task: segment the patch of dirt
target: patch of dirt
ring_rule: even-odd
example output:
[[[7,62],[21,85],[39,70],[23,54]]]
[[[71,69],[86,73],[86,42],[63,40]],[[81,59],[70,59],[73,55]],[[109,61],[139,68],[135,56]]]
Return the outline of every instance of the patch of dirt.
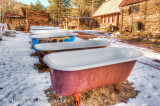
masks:
[[[80,98],[81,104],[81,106],[101,106],[114,105],[121,102],[127,103],[129,98],[135,98],[139,91],[135,90],[131,85],[133,84],[126,81],[120,85],[120,94],[116,94],[114,88],[114,86],[112,85],[107,86],[98,88],[85,92],[83,92]],[[71,96],[62,97],[58,96],[52,88],[48,88],[50,89],[45,90],[45,93],[48,98],[48,99],[51,103],[51,106],[74,106],[74,98]]]
[[[143,64],[146,65],[147,65],[158,70],[160,70],[159,66],[149,64],[144,62],[138,61],[138,62]]]
[[[78,33],[80,35],[77,35],[77,37],[83,39],[83,40],[87,40],[97,38],[100,36],[91,34],[80,32],[75,32],[73,33]]]
[[[152,60],[155,62],[160,63],[160,60]]]
[[[35,52],[30,55],[31,56],[38,56],[38,52]]]
[[[50,72],[50,68],[41,66],[40,64],[34,64],[34,65],[36,68],[36,70],[37,68],[39,73]]]
[[[136,46],[147,48],[152,50],[158,53],[160,53],[160,47],[155,46],[157,45],[151,44],[147,44],[139,42],[126,41],[122,40],[121,42],[130,44]]]

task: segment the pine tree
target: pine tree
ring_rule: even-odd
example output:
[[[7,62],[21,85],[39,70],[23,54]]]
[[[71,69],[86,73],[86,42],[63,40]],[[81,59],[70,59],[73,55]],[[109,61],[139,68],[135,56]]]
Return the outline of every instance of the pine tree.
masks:
[[[57,19],[61,19],[63,17],[67,16],[69,14],[69,10],[70,0],[48,0],[48,1],[50,4],[49,9],[48,9],[51,13],[51,17]]]
[[[72,9],[72,13],[76,13],[80,16],[86,16],[91,17],[96,11],[99,7],[105,0],[72,0],[71,5],[73,6],[71,7],[75,9]]]
[[[36,4],[32,7],[34,8],[32,9],[44,12],[46,12],[46,10],[39,0],[37,0]]]

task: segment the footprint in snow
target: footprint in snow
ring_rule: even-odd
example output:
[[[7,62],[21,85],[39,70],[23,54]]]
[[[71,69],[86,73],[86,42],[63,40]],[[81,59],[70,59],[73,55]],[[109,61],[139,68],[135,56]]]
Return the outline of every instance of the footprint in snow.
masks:
[[[160,97],[160,94],[158,93],[154,93],[154,95]]]
[[[153,85],[153,87],[152,85],[153,89],[158,90],[159,88],[157,86]]]
[[[147,104],[146,104],[142,104],[142,106],[152,106]]]
[[[148,99],[152,97],[150,95],[146,95],[145,94],[144,98]]]
[[[141,85],[138,87],[145,87],[145,85]]]

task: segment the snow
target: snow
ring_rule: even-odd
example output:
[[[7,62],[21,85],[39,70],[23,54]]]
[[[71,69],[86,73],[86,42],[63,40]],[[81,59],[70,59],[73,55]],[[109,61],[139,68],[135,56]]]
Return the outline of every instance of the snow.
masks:
[[[0,42],[0,91],[0,106],[15,106],[20,105],[27,106],[35,104],[39,106],[41,105],[39,103],[43,106],[51,105],[47,102],[47,99],[44,93],[44,90],[49,88],[51,86],[49,73],[45,73],[41,74],[38,73],[37,69],[34,68],[34,64],[39,62],[38,58],[32,57],[29,55],[34,52],[31,48],[31,44],[28,42],[30,41],[29,34],[20,33],[16,35],[18,36],[16,37],[3,37],[3,41]],[[38,98],[41,102],[33,103],[35,102],[33,101]]]
[[[59,29],[55,30],[57,29],[53,30],[45,29],[47,30],[30,30],[30,33],[33,35],[37,35],[46,34],[59,33],[64,33],[64,32],[68,33],[72,33],[74,31],[70,30],[65,30]]]
[[[57,30],[61,28],[59,27],[47,26],[30,26],[30,29],[33,30]]]
[[[68,33],[64,32],[66,33],[62,32],[60,33],[51,33],[53,34],[49,33],[36,35],[32,35],[29,37],[34,38],[38,38],[36,39],[41,38],[47,38],[54,37],[58,37],[71,36],[75,36],[79,34],[75,33],[71,33],[67,32]]]
[[[37,69],[35,69],[34,64],[39,62],[37,57],[32,57],[29,55],[35,51],[31,49],[31,45],[29,42],[32,40],[29,38],[29,34],[25,33],[18,32],[17,36],[15,37],[8,37],[4,36],[2,41],[0,41],[0,106],[15,106],[19,105],[22,106],[49,106],[50,104],[47,100],[47,98],[45,94],[44,95],[44,90],[49,88],[51,86],[50,77],[49,73],[45,73],[39,74]],[[81,31],[94,34],[98,34],[100,37],[93,40],[107,40],[111,44],[108,46],[113,47],[124,48],[128,48],[140,51],[144,54],[143,58],[139,59],[130,75],[128,79],[130,83],[131,82],[134,83],[133,85],[136,89],[140,91],[136,97],[137,98],[130,99],[128,103],[120,103],[116,105],[119,106],[159,106],[160,102],[160,70],[157,69],[160,67],[160,63],[158,63],[151,60],[160,59],[160,54],[148,49],[140,47],[134,46],[124,43],[119,42],[119,41],[114,39],[102,38],[102,36],[112,36],[114,35],[104,34],[100,34],[96,31]],[[81,42],[82,40],[78,38],[76,38],[75,42]],[[38,99],[38,102],[35,101]]]
[[[131,61],[137,60],[138,58],[142,56],[143,55],[139,52],[131,49],[125,48],[105,47],[107,48],[104,48],[92,49],[76,51],[64,52],[53,53],[46,55],[43,59],[46,64],[51,68],[56,70],[71,71],[75,71],[82,70],[86,69],[99,67],[104,66],[121,63]]]
[[[96,47],[100,47],[107,46],[108,44],[108,42],[107,41],[97,40],[91,40],[89,41],[74,42],[63,42],[49,43],[44,43],[36,44],[35,47],[38,51],[47,51],[58,50],[73,49],[81,48]]]

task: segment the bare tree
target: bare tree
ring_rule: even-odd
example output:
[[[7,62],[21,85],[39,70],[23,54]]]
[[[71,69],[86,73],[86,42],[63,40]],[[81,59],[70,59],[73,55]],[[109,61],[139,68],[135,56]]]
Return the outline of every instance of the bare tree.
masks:
[[[10,11],[12,11],[12,9],[15,5],[15,1],[13,0],[0,0],[0,22],[4,22],[4,16],[5,12]]]

